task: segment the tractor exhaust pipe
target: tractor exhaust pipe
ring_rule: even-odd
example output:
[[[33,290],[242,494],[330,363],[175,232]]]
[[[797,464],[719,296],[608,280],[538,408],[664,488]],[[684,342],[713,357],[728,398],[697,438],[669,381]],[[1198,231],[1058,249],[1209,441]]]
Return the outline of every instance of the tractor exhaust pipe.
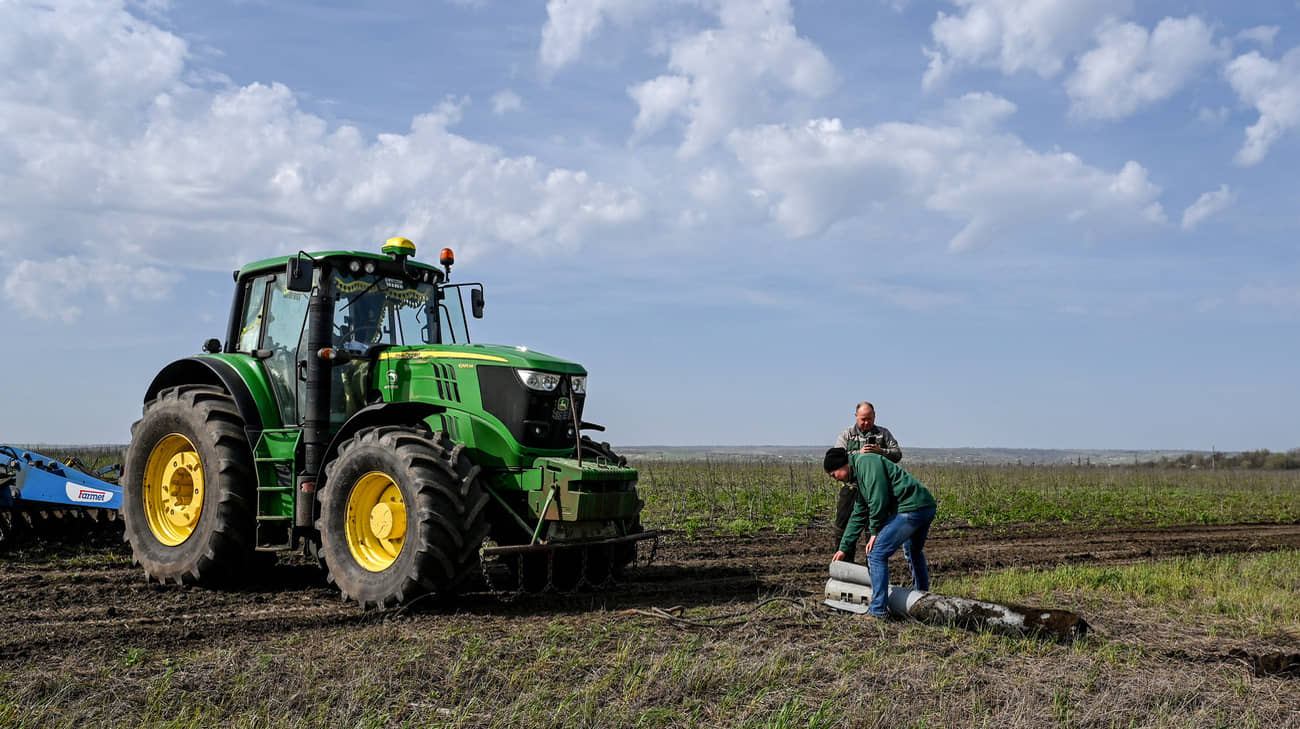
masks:
[[[297,492],[295,500],[295,527],[302,529],[313,528],[317,481],[329,442],[330,377],[332,365],[318,354],[331,346],[334,306],[333,298],[323,290],[323,283],[309,298],[307,317],[305,377],[305,403],[303,417],[303,471],[297,475]]]
[[[1089,626],[1080,616],[1064,610],[1035,608],[1015,605],[1004,605],[904,588],[890,585],[887,604],[892,614],[930,624],[955,625],[972,630],[985,630],[1015,637],[1043,637],[1065,643],[1072,642],[1086,635]],[[830,564],[830,578],[825,585],[826,604],[834,609],[864,614],[871,597],[872,589],[868,567],[839,560]]]

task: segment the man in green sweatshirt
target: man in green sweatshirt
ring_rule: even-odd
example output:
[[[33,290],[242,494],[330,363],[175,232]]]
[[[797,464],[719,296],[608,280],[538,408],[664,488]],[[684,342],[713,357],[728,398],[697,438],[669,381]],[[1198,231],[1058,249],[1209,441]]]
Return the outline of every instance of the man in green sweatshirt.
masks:
[[[823,467],[831,477],[842,483],[856,482],[858,486],[852,514],[845,529],[840,546],[832,561],[846,558],[846,547],[855,544],[864,527],[871,535],[866,547],[868,568],[872,585],[872,597],[868,607],[869,614],[881,618],[888,616],[887,603],[889,579],[888,559],[902,546],[911,566],[914,589],[929,590],[928,565],[923,551],[930,526],[936,515],[936,502],[928,489],[904,469],[875,453],[848,454],[844,448],[835,447],[826,451]]]

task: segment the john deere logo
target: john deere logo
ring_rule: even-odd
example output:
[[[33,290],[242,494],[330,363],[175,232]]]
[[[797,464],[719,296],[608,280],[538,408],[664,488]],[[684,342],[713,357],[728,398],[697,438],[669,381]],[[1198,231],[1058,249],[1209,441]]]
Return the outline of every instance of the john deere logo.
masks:
[[[552,420],[566,420],[570,417],[570,402],[568,398],[561,397],[556,401],[552,416]]]

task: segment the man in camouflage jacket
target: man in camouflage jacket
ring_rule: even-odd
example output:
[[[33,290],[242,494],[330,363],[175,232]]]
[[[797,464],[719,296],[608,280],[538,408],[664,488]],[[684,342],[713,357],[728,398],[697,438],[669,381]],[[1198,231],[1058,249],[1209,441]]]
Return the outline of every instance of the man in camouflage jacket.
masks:
[[[889,430],[875,424],[875,410],[873,404],[865,401],[858,404],[855,413],[856,423],[839,434],[834,447],[844,448],[847,453],[876,453],[895,463],[901,462],[902,452],[897,441]],[[835,521],[835,543],[838,550],[847,524],[853,512],[857,486],[855,482],[843,483],[838,494]],[[847,561],[854,561],[857,548],[856,542],[844,550]]]

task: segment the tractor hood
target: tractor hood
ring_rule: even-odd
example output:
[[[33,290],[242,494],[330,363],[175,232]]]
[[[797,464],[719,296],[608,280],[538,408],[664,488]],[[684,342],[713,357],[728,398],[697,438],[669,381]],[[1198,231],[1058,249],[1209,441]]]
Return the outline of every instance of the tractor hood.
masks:
[[[583,375],[587,372],[581,365],[524,347],[486,344],[469,344],[463,345],[392,346],[379,354],[380,361],[391,360],[424,360],[481,364],[498,364],[517,368],[532,369],[563,374]]]

